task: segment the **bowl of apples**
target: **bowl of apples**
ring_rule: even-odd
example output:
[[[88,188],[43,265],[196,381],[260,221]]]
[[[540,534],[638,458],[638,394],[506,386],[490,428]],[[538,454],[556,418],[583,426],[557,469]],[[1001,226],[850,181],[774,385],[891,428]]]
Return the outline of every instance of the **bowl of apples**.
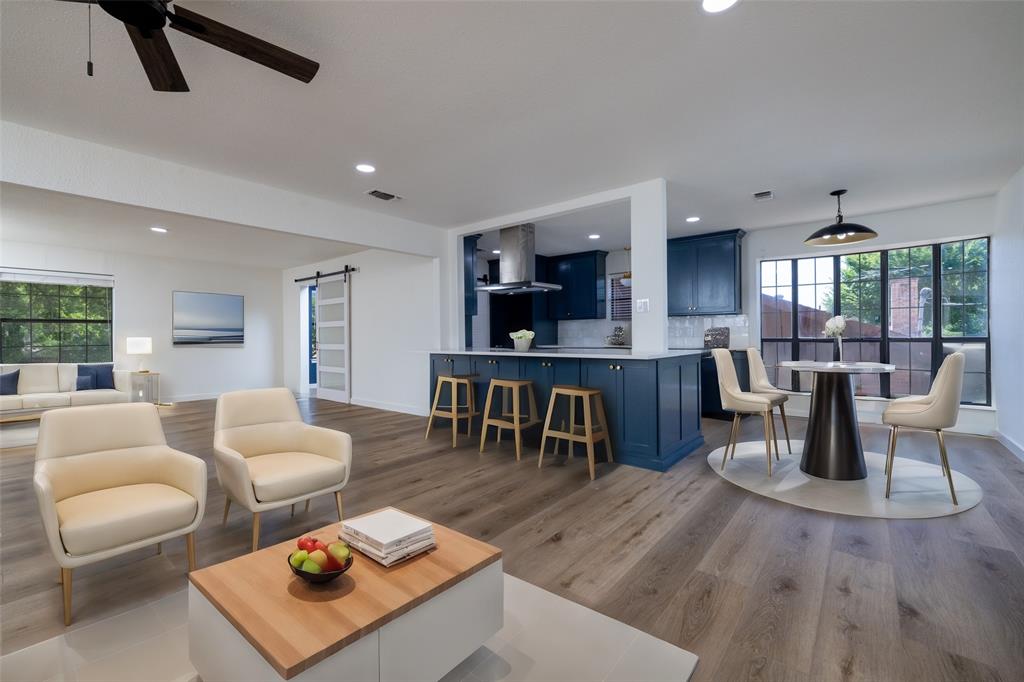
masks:
[[[298,549],[290,554],[288,558],[288,564],[295,575],[310,583],[328,583],[347,571],[353,563],[353,555],[347,544],[341,541],[336,541],[326,544],[316,538],[305,536],[296,541]]]

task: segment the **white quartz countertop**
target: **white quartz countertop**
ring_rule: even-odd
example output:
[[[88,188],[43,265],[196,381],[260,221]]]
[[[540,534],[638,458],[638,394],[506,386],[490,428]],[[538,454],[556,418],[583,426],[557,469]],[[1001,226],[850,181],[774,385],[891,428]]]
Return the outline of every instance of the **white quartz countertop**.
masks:
[[[694,355],[699,355],[704,351],[698,350],[669,350],[664,352],[648,353],[616,348],[595,348],[591,349],[571,348],[564,349],[534,349],[524,352],[520,352],[508,349],[431,350],[426,352],[433,354],[468,355],[503,355],[521,357],[547,357],[604,359],[653,360]]]

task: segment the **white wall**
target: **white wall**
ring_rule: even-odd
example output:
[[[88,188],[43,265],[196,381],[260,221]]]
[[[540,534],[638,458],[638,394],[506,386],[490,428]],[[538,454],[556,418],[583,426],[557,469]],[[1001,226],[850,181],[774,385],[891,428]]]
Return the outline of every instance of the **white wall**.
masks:
[[[802,241],[814,231],[833,221],[828,216],[814,223],[755,230],[748,233],[743,242],[744,309],[750,318],[750,339],[753,346],[760,347],[759,276],[759,261],[767,259],[827,255],[918,244],[993,234],[996,196],[983,197],[866,215],[844,214],[847,220],[864,224],[877,231],[879,238],[843,249],[808,247]],[[983,407],[964,407],[957,430],[995,436],[997,416],[995,409]],[[858,398],[858,417],[863,422],[878,423],[887,401],[869,398]],[[1021,291],[1020,279],[1004,268],[997,273],[994,266],[989,289],[994,292],[999,288]],[[997,395],[996,384],[1009,381],[1020,382],[1019,376],[1014,380],[1003,373],[1003,368],[993,356],[993,392]],[[806,396],[794,396],[788,409],[792,414],[806,416],[809,406]],[[990,312],[992,320],[1007,313],[1005,306],[993,296]],[[993,243],[993,259],[998,246]],[[991,336],[997,334],[994,322]]]
[[[1020,388],[1024,380],[1024,356],[1021,351],[1021,342],[1024,338],[1024,233],[1024,168],[1021,168],[997,195],[992,243],[991,264],[992,283],[990,287],[993,313],[991,323],[994,402],[998,411],[999,439],[1024,460],[1024,397]]]
[[[162,400],[170,402],[215,397],[224,391],[279,385],[281,381],[280,360],[281,334],[280,270],[251,268],[172,258],[163,258],[85,250],[4,240],[0,249],[0,266],[112,274],[114,278],[114,358],[116,367],[134,369],[139,358],[125,355],[125,338],[129,336],[150,336],[153,340],[153,354],[145,359],[145,368],[160,372]],[[211,347],[173,346],[171,336],[172,293],[175,289],[245,295],[245,344],[239,347]]]
[[[282,289],[283,331],[282,353],[285,385],[297,391],[304,389],[305,353],[300,343],[299,285],[293,280],[320,272],[339,270],[347,264],[360,269],[353,275],[351,287],[351,382],[353,403],[377,408],[422,415],[428,414],[429,358],[425,351],[437,348],[440,335],[438,267],[435,259],[379,250],[369,250],[341,258],[284,271],[278,286]]]

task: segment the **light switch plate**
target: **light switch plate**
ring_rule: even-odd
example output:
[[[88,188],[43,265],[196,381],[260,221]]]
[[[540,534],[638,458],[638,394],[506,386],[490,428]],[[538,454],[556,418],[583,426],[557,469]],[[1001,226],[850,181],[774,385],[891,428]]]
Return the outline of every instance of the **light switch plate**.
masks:
[[[643,313],[650,312],[650,298],[643,298],[641,299],[636,299],[636,313]]]

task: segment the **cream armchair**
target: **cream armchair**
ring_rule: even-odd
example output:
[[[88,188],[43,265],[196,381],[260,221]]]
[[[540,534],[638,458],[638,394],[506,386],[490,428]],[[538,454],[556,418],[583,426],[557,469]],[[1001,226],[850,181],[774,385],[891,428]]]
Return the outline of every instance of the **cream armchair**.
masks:
[[[194,532],[202,520],[206,502],[207,468],[202,460],[167,446],[156,406],[148,403],[121,404],[75,407],[45,412],[41,417],[34,475],[34,486],[49,547],[61,569],[65,626],[71,623],[72,569],[151,545],[185,535],[189,571],[195,568]]]
[[[287,388],[272,388],[225,393],[219,397],[216,409],[214,446],[217,477],[226,495],[223,523],[226,523],[232,500],[253,513],[252,550],[258,550],[261,512],[291,505],[293,514],[295,503],[305,500],[307,511],[311,497],[333,493],[340,521],[342,517],[342,500],[340,491],[347,483],[351,468],[351,437],[347,433],[305,424],[302,420],[295,398]]]
[[[749,370],[749,380],[751,392],[755,394],[771,396],[782,400],[777,406],[783,423],[788,452],[792,455],[792,451],[787,419],[784,406],[789,396],[786,392],[775,387],[770,381],[760,351],[756,348],[751,347],[746,350]],[[774,420],[774,411],[772,416]]]
[[[941,467],[947,479],[953,504],[958,505],[942,430],[956,425],[961,399],[965,357],[963,353],[955,352],[945,358],[927,396],[910,396],[893,400],[884,411],[882,417],[883,423],[890,426],[890,437],[886,463],[887,478],[885,496],[889,499],[898,434],[901,428],[929,430],[935,432],[939,446]]]

